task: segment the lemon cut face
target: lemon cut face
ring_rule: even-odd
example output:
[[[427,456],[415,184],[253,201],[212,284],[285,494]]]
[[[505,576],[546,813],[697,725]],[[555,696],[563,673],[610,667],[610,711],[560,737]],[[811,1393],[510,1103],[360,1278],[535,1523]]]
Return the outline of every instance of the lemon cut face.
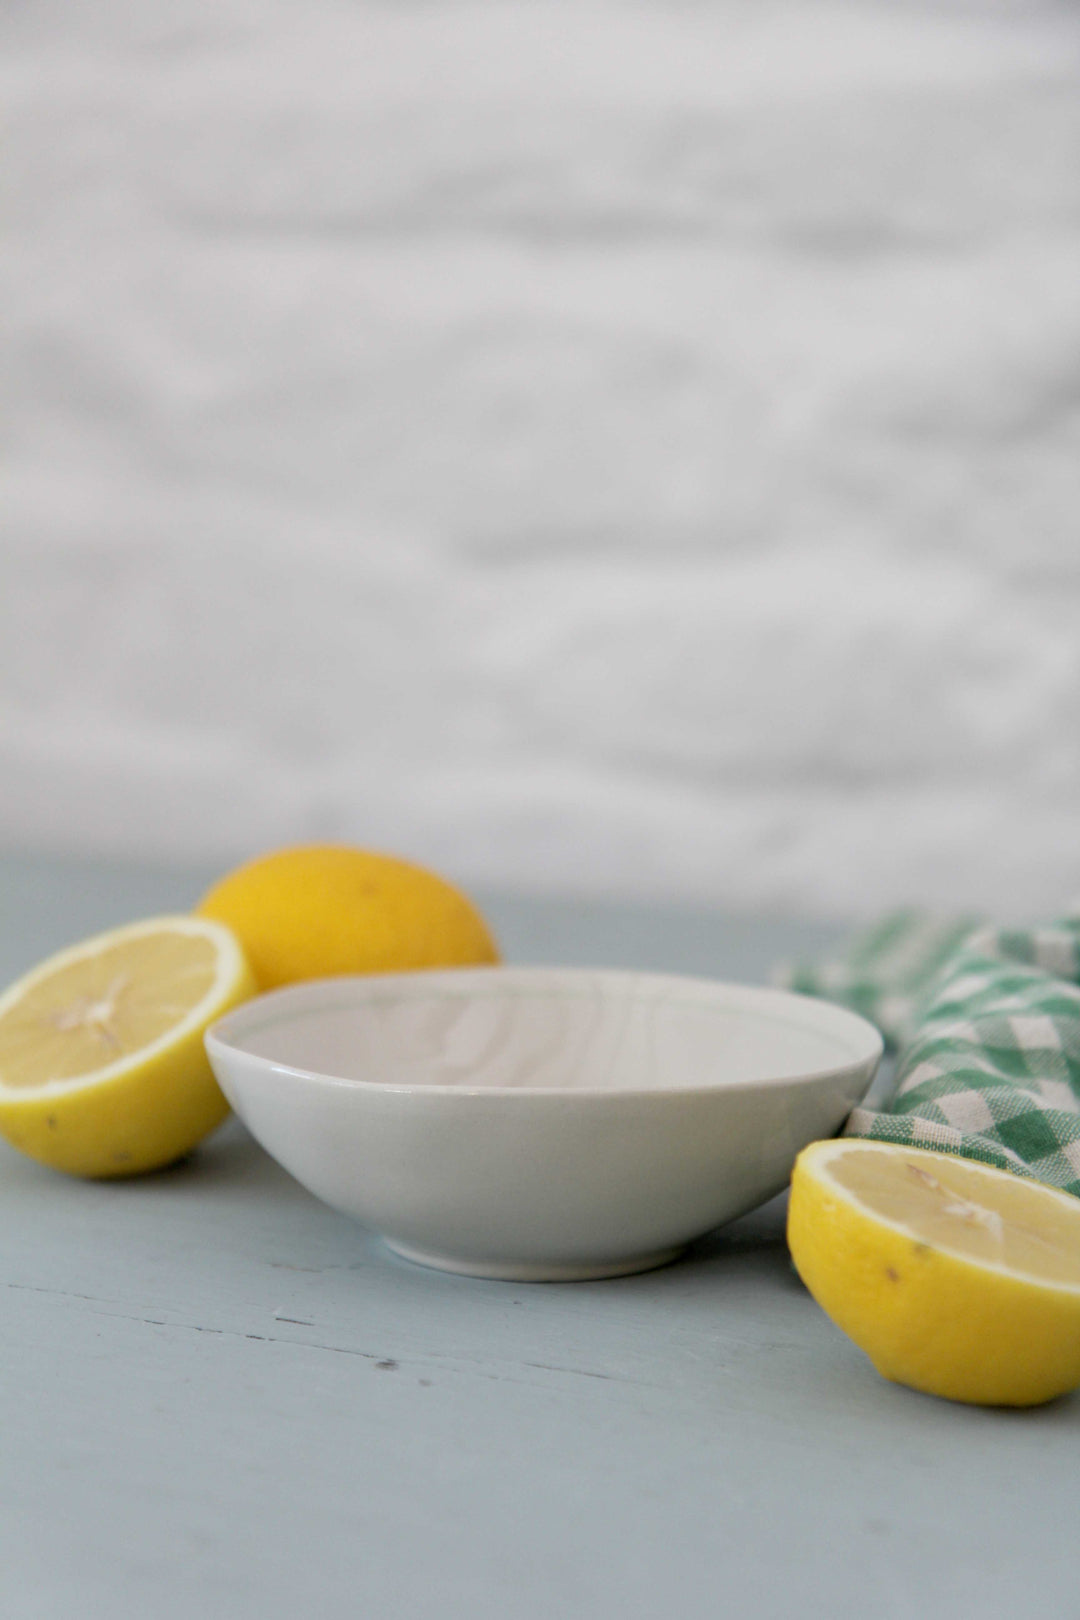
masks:
[[[814,1143],[800,1155],[793,1174],[787,1236],[796,1268],[816,1301],[891,1380],[950,1399],[988,1405],[1036,1405],[1080,1386],[1080,1199],[1056,1189],[951,1155],[882,1143],[837,1141]]]
[[[100,934],[47,960],[0,995],[0,1131],[16,1148],[55,1168],[86,1176],[119,1176],[153,1169],[184,1155],[225,1117],[229,1109],[206,1060],[202,1036],[210,1022],[256,991],[252,971],[237,940],[226,927],[206,919],[178,916],[152,919]]]

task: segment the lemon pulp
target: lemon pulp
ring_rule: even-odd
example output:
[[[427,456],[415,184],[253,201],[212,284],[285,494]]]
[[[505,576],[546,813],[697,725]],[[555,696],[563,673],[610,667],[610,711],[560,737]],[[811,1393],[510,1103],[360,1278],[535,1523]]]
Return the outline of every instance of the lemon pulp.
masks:
[[[1038,1281],[1065,1284],[1080,1289],[1080,1202],[1065,1195],[1047,1200],[1040,1184],[1002,1173],[986,1175],[975,1163],[944,1155],[929,1165],[907,1149],[898,1153],[870,1150],[835,1157],[831,1165],[832,1178],[863,1205],[911,1232],[914,1239],[966,1259]]]
[[[255,990],[254,978],[238,942],[224,926],[203,919],[168,916],[113,930],[56,955],[12,985],[0,999],[0,1132],[19,1149],[56,1168],[91,1176],[122,1175],[153,1168],[183,1155],[229,1112],[203,1051],[202,1034],[210,1022]]]

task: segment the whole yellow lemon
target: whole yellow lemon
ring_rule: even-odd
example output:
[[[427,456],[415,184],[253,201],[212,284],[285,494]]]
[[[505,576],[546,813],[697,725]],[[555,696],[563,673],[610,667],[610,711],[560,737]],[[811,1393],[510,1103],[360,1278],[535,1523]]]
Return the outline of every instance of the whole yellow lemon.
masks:
[[[214,885],[196,908],[200,914],[224,923],[240,938],[260,986],[264,990],[303,980],[337,975],[490,964],[499,961],[498,948],[481,914],[465,896],[436,874],[402,859],[343,846],[327,845],[284,849],[261,856],[231,872]]]

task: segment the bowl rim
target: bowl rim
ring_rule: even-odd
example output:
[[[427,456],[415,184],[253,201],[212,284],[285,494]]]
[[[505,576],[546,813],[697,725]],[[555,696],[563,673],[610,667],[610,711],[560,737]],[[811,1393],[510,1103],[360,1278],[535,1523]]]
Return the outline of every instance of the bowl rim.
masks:
[[[868,1089],[885,1050],[881,1032],[861,1015],[836,1003],[779,988],[697,976],[608,967],[501,964],[489,966],[338,976],[304,981],[265,992],[232,1008],[207,1029],[204,1038],[208,1056],[232,1054],[246,1060],[250,1072],[286,1075],[307,1084],[386,1094],[477,1097],[529,1097],[611,1099],[700,1096],[718,1092],[733,1093],[772,1087],[809,1085],[868,1066]],[[328,1007],[322,998],[338,993],[349,995],[348,1008],[445,992],[448,999],[462,999],[482,986],[491,994],[538,992],[567,994],[588,984],[603,991],[644,991],[675,1005],[673,995],[681,991],[692,1006],[726,1001],[767,1010],[797,1009],[803,1016],[775,1020],[798,1028],[836,1036],[849,1048],[835,1063],[803,1073],[677,1086],[549,1086],[479,1085],[363,1079],[283,1062],[249,1050],[240,1041],[266,1027],[266,1020],[251,1029],[251,1018],[276,1007],[282,1015],[274,1023],[287,1021],[289,1011],[343,1011],[341,1006]]]

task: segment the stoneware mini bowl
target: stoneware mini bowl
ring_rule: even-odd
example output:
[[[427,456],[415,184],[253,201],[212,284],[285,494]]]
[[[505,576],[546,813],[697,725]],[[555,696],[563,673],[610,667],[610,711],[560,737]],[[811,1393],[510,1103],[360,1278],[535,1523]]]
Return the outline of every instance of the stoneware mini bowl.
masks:
[[[619,971],[497,967],[312,981],[262,996],[230,1012],[206,1034],[209,1059],[229,1102],[263,1147],[313,1194],[382,1235],[393,1251],[428,1266],[492,1279],[566,1280],[616,1276],[672,1261],[690,1240],[758,1205],[785,1187],[797,1152],[809,1141],[833,1135],[869,1088],[883,1048],[878,1031],[848,1010],[784,992],[687,978]]]

